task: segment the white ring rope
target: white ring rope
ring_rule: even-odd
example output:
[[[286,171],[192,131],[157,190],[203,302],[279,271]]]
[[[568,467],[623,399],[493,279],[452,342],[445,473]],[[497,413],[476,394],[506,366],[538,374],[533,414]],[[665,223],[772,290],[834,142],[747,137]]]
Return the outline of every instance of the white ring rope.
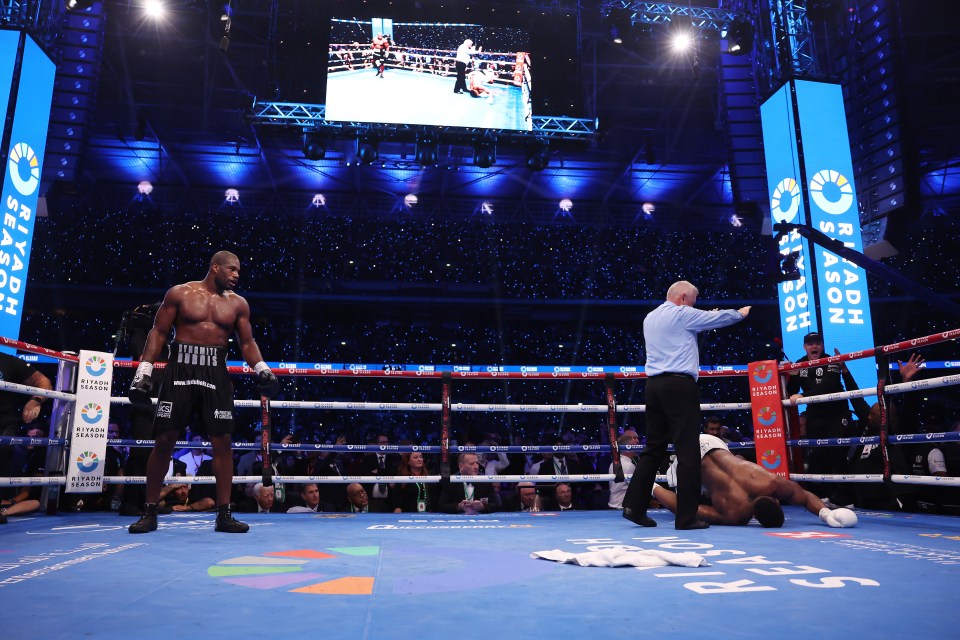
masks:
[[[944,387],[960,384],[960,373],[942,377],[885,385],[884,394],[900,394],[914,390]],[[791,405],[813,404],[873,396],[877,395],[877,387],[799,398],[794,402],[788,398],[783,400],[783,405]]]
[[[278,409],[434,412],[442,411],[442,403],[311,401],[271,400],[270,406]],[[584,413],[602,413],[610,410],[607,404],[539,404],[453,403],[449,408],[455,412]],[[450,482],[496,483],[538,482],[607,482],[615,479],[613,474],[539,475],[496,475],[464,476],[453,474]],[[341,484],[351,482],[364,483],[439,483],[442,476],[291,476],[275,475],[274,479],[281,483]],[[960,373],[941,377],[887,385],[883,388],[886,394],[899,394],[917,390],[947,387],[960,384]],[[883,483],[882,474],[813,474],[793,473],[791,479],[802,481]],[[784,398],[783,405],[802,405],[840,401],[877,395],[877,387],[800,398],[796,402]],[[960,477],[892,474],[890,478],[893,483],[935,486],[960,486]],[[73,402],[77,401],[74,394],[0,381],[0,390]],[[52,486],[66,484],[65,476],[0,478],[0,487],[21,486]],[[273,445],[272,450],[310,450],[359,452],[371,449],[372,445]],[[871,443],[880,439],[872,437],[787,441],[788,446],[829,444],[843,446]],[[938,442],[956,440],[953,433],[900,435],[889,438],[891,444],[934,440]],[[701,411],[750,410],[751,402],[705,403],[700,405]],[[215,484],[214,476],[178,476],[165,478],[166,483],[199,484]],[[451,458],[458,452],[511,452],[519,447],[473,447],[455,446],[450,448]],[[527,446],[528,451],[599,451],[600,447],[559,446]],[[145,476],[103,476],[104,484],[145,484]],[[644,413],[647,406],[622,404],[614,408],[619,413]],[[260,400],[234,400],[236,408],[260,408]],[[257,483],[262,476],[233,476],[233,484]],[[926,342],[929,337],[882,348],[884,353],[898,349],[903,345]],[[11,345],[31,351],[48,353],[46,349],[16,342]],[[31,445],[52,444],[56,439],[29,438]],[[852,360],[867,352],[832,357],[826,360]],[[130,405],[130,400],[124,397],[110,398],[111,404]],[[935,336],[939,340],[953,339],[955,331]],[[75,356],[49,351],[58,358],[76,360]],[[235,443],[234,448],[260,448],[256,445]],[[798,363],[783,368],[789,370],[802,366]],[[643,449],[639,446],[624,446],[623,449]],[[419,450],[432,450],[437,447],[422,446]],[[750,443],[740,443],[736,446],[750,447]],[[665,482],[665,476],[657,476],[659,482]],[[11,344],[10,339],[2,338],[3,343]]]
[[[4,381],[0,381],[0,390],[26,395],[37,396],[63,400],[72,402],[76,400],[76,395],[68,393],[45,389]]]
[[[442,410],[442,403],[371,402],[270,400],[270,406],[274,409],[383,411],[431,411],[438,412]],[[451,410],[455,412],[510,412],[543,413],[565,412],[572,413],[605,413],[608,409],[608,405],[523,404],[481,403],[451,403]],[[749,402],[735,402],[733,403],[704,403],[700,405],[702,411],[748,410],[752,407]],[[617,413],[630,413],[645,412],[645,405],[631,405],[623,404],[616,407]],[[238,408],[261,408],[260,400],[234,400],[234,406]],[[111,397],[111,404],[130,405],[129,399],[124,397]]]

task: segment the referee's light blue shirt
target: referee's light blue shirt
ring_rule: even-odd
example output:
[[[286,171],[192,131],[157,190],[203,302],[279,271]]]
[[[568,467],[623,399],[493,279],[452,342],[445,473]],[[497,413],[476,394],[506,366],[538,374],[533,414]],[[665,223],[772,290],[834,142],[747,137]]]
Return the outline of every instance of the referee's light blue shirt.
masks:
[[[646,316],[643,323],[644,336],[646,345],[646,358],[645,372],[650,376],[666,373],[677,373],[688,374],[697,380],[699,373],[699,354],[697,340],[697,334],[702,331],[729,326],[743,319],[739,311],[731,309],[727,310],[706,311],[666,301]]]

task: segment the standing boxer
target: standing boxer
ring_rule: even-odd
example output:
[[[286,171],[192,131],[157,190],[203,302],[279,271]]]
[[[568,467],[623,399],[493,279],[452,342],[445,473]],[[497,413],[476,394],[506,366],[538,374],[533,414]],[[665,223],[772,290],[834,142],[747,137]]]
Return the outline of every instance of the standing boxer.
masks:
[[[263,359],[251,331],[249,304],[233,291],[239,279],[240,264],[236,254],[221,250],[212,257],[207,275],[203,280],[177,285],[168,290],[156,315],[128,395],[134,405],[149,405],[154,383],[151,377],[153,366],[171,329],[175,329],[175,339],[160,387],[154,421],[155,443],[147,464],[146,503],[143,516],[128,528],[130,533],[145,533],[157,530],[157,504],[176,440],[195,413],[213,446],[213,468],[216,479],[217,514],[215,531],[245,534],[250,526],[233,518],[230,501],[232,486],[233,385],[226,369],[227,344],[231,334],[236,333],[244,360],[254,368],[261,395],[273,398],[279,390],[278,380]]]

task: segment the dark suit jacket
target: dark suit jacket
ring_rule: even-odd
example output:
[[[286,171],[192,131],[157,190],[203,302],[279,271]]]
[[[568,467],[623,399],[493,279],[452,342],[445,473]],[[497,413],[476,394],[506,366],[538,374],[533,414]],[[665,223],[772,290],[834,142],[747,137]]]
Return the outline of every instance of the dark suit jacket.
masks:
[[[400,507],[402,512],[418,513],[417,504],[421,490],[416,483],[397,483],[390,491],[390,511]],[[436,512],[438,507],[440,489],[438,484],[424,483],[422,486],[425,494],[426,508],[427,512]]]
[[[441,512],[450,513],[463,513],[457,509],[459,503],[465,499],[465,483],[455,482],[444,483],[441,491],[439,508]],[[474,499],[479,500],[487,497],[488,503],[484,513],[491,513],[500,510],[501,506],[500,500],[491,483],[474,483]]]

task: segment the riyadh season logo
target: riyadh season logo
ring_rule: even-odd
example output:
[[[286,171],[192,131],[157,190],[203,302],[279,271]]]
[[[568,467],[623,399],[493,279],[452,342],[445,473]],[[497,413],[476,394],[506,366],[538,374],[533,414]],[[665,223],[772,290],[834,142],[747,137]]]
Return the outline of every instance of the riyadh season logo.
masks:
[[[99,356],[94,355],[86,360],[85,365],[86,372],[90,375],[96,377],[103,375],[106,371],[106,361]]]
[[[852,185],[846,177],[834,170],[820,170],[811,180],[809,187],[811,197],[816,205],[826,213],[832,215],[839,215],[845,213],[852,206],[854,197]]]
[[[17,191],[23,196],[30,196],[36,191],[39,185],[40,175],[39,161],[33,149],[26,142],[19,142],[11,146],[8,163],[8,171],[12,182]],[[23,176],[25,172],[27,176],[25,180]]]
[[[770,407],[763,407],[758,411],[757,419],[760,424],[764,426],[771,426],[777,421],[777,412]]]
[[[792,178],[787,177],[781,180],[774,190],[771,200],[771,211],[776,222],[791,222],[795,217],[799,209],[800,203],[800,188],[797,182]]]
[[[761,463],[764,468],[771,470],[778,468],[781,462],[781,457],[773,450],[766,450],[761,457]]]
[[[85,405],[81,410],[81,419],[88,424],[95,424],[102,418],[103,414],[101,406],[94,402],[92,402]]]
[[[93,472],[99,466],[99,460],[96,453],[89,451],[85,451],[76,458],[76,464],[79,471],[85,473]]]
[[[761,364],[755,370],[753,375],[754,381],[760,384],[764,384],[770,381],[773,375],[773,372],[767,365]]]

